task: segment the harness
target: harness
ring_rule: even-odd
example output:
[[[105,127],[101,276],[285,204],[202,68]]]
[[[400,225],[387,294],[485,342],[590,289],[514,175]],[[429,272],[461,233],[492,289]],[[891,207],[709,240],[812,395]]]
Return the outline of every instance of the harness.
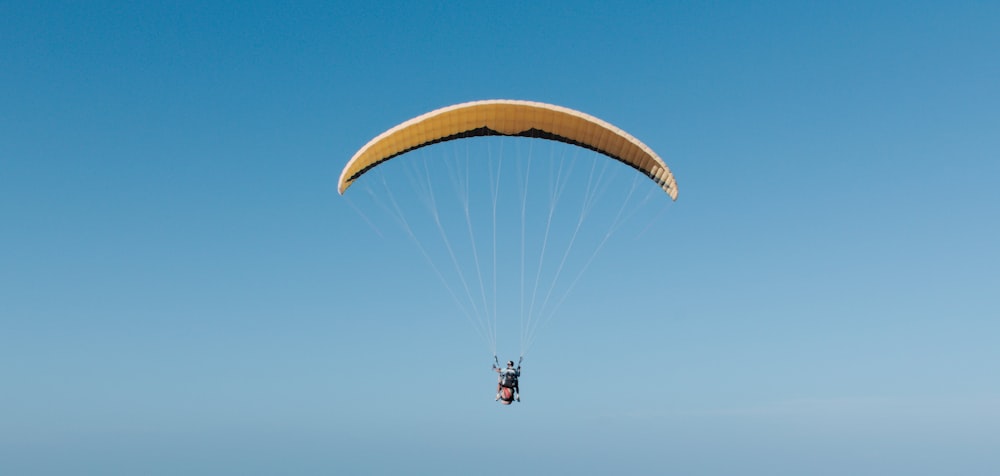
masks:
[[[517,386],[518,377],[513,369],[502,369],[501,372],[501,386],[511,388]]]
[[[517,369],[511,368],[502,368],[498,367],[499,363],[498,361],[494,367],[494,368],[498,368],[500,373],[500,384],[502,387],[513,388],[518,385],[518,375],[520,368],[520,364],[524,357],[519,358]],[[496,362],[498,357],[494,356]]]

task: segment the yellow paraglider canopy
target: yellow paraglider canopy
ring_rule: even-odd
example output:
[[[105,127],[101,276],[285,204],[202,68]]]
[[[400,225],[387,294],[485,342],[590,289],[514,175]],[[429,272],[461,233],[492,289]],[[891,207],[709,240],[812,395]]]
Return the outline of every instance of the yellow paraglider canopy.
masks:
[[[356,152],[343,170],[339,180],[338,190],[342,195],[350,185],[362,175],[379,164],[410,151],[432,144],[469,137],[486,136],[516,136],[549,139],[590,149],[622,162],[643,173],[659,185],[674,200],[678,199],[676,181],[664,161],[647,146],[626,132],[598,118],[567,108],[543,103],[517,100],[484,100],[454,105],[429,112],[398,125],[377,136]]]

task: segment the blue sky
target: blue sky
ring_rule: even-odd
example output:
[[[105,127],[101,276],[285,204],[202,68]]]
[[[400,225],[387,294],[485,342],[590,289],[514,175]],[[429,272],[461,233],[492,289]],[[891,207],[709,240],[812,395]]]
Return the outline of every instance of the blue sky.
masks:
[[[0,5],[0,361],[4,362],[0,403],[0,469],[6,474],[500,474],[513,466],[522,474],[995,474],[1000,468],[1000,349],[1000,193],[993,183],[1000,170],[1000,8],[989,2],[655,2],[345,3],[181,2],[168,4],[8,2]],[[604,249],[527,357],[522,404],[504,408],[494,403],[489,353],[405,236],[375,233],[335,188],[340,169],[360,146],[390,126],[440,106],[487,98],[527,99],[563,105],[600,117],[632,133],[662,155],[677,176],[681,196],[639,237],[624,235]],[[496,455],[509,447],[518,455],[508,466]]]

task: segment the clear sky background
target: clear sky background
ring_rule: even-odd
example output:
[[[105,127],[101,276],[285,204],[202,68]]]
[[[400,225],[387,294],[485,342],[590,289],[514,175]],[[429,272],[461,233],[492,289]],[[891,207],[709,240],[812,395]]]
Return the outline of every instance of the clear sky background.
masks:
[[[993,2],[350,2],[173,2],[166,4],[92,2],[0,2],[0,455],[0,473],[23,475],[475,474],[908,475],[1000,473],[1000,128],[1000,4]],[[340,169],[360,146],[393,124],[441,106],[488,98],[529,99],[576,108],[621,126],[660,153],[677,175],[681,196],[638,242],[621,241],[602,252],[559,317],[544,331],[525,364],[524,402],[507,408],[493,403],[492,357],[407,241],[375,233],[335,190]]]

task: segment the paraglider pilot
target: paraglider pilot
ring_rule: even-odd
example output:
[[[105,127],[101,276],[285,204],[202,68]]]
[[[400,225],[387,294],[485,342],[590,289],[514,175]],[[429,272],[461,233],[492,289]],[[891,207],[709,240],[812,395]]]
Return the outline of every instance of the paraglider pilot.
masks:
[[[519,391],[519,387],[518,382],[521,368],[519,364],[515,369],[513,361],[507,361],[507,368],[500,368],[495,365],[493,366],[493,370],[499,374],[497,389],[497,394],[495,400],[499,400],[501,397],[501,391],[502,387],[507,387],[513,389],[515,398],[516,401],[520,402]]]

